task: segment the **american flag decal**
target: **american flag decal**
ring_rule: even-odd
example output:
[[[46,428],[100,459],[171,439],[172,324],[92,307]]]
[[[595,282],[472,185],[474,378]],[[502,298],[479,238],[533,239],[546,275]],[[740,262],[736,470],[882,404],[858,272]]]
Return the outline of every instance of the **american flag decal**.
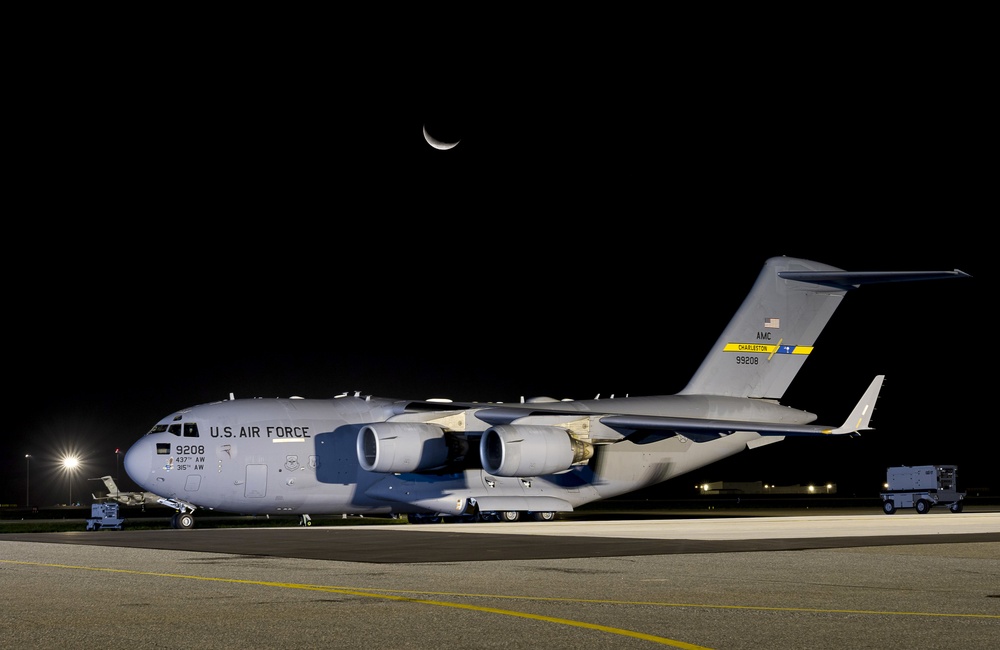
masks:
[[[765,318],[764,323],[764,328],[780,328],[780,318]]]

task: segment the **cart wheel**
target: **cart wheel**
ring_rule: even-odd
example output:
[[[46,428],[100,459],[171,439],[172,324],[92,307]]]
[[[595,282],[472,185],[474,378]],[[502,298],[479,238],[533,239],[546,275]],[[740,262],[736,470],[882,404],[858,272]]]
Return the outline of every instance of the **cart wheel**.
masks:
[[[961,513],[963,509],[963,505],[961,502],[957,502],[953,504],[950,507],[951,512],[956,513]]]
[[[923,499],[919,499],[915,505],[917,513],[921,514],[925,514],[929,512],[931,508],[931,505],[929,501]]]
[[[890,515],[896,513],[896,508],[892,500],[885,500],[883,506],[883,510],[885,514]]]

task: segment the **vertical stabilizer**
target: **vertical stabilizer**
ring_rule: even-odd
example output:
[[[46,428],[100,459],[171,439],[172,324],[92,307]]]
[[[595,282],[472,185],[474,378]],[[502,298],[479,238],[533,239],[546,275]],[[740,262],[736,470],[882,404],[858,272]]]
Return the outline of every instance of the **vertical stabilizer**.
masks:
[[[813,261],[788,257],[769,258],[747,297],[688,384],[679,394],[698,394],[780,399],[813,350],[815,342],[848,291],[866,283],[945,279],[969,276],[961,271],[901,271],[851,272]]]
[[[105,485],[108,493],[108,497],[115,498],[119,495],[119,490],[114,480],[109,474],[105,476],[101,477],[101,479]]]

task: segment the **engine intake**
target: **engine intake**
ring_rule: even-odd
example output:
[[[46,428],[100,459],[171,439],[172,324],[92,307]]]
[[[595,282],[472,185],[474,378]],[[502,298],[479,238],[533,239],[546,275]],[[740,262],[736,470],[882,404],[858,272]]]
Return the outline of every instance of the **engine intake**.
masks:
[[[401,473],[427,470],[443,466],[448,462],[452,448],[445,432],[441,427],[429,424],[410,422],[385,422],[365,425],[359,432],[357,440],[357,456],[361,467],[367,471],[385,473]]]
[[[566,430],[558,427],[539,425],[499,425],[487,429],[482,436],[480,443],[480,459],[486,472],[503,477],[521,477],[538,476],[563,471],[593,456],[593,445],[575,438]]]

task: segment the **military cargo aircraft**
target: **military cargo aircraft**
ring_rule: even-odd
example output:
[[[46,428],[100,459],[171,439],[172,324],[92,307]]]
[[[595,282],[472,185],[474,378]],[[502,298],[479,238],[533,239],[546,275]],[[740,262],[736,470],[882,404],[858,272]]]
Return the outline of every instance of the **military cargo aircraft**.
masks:
[[[874,376],[845,422],[838,425],[813,424],[818,416],[780,403],[785,391],[814,350],[815,342],[848,291],[869,283],[969,278],[963,271],[849,271],[792,256],[768,258],[749,293],[685,388],[677,394],[578,400],[530,399],[509,403],[386,398],[356,392],[325,399],[279,398],[231,399],[179,409],[165,417],[127,451],[123,464],[134,483],[176,511],[171,526],[190,529],[197,509],[259,515],[296,515],[307,525],[314,514],[406,515],[409,522],[551,520],[582,505],[646,488],[748,450],[796,436],[836,436],[867,431],[884,376]]]

